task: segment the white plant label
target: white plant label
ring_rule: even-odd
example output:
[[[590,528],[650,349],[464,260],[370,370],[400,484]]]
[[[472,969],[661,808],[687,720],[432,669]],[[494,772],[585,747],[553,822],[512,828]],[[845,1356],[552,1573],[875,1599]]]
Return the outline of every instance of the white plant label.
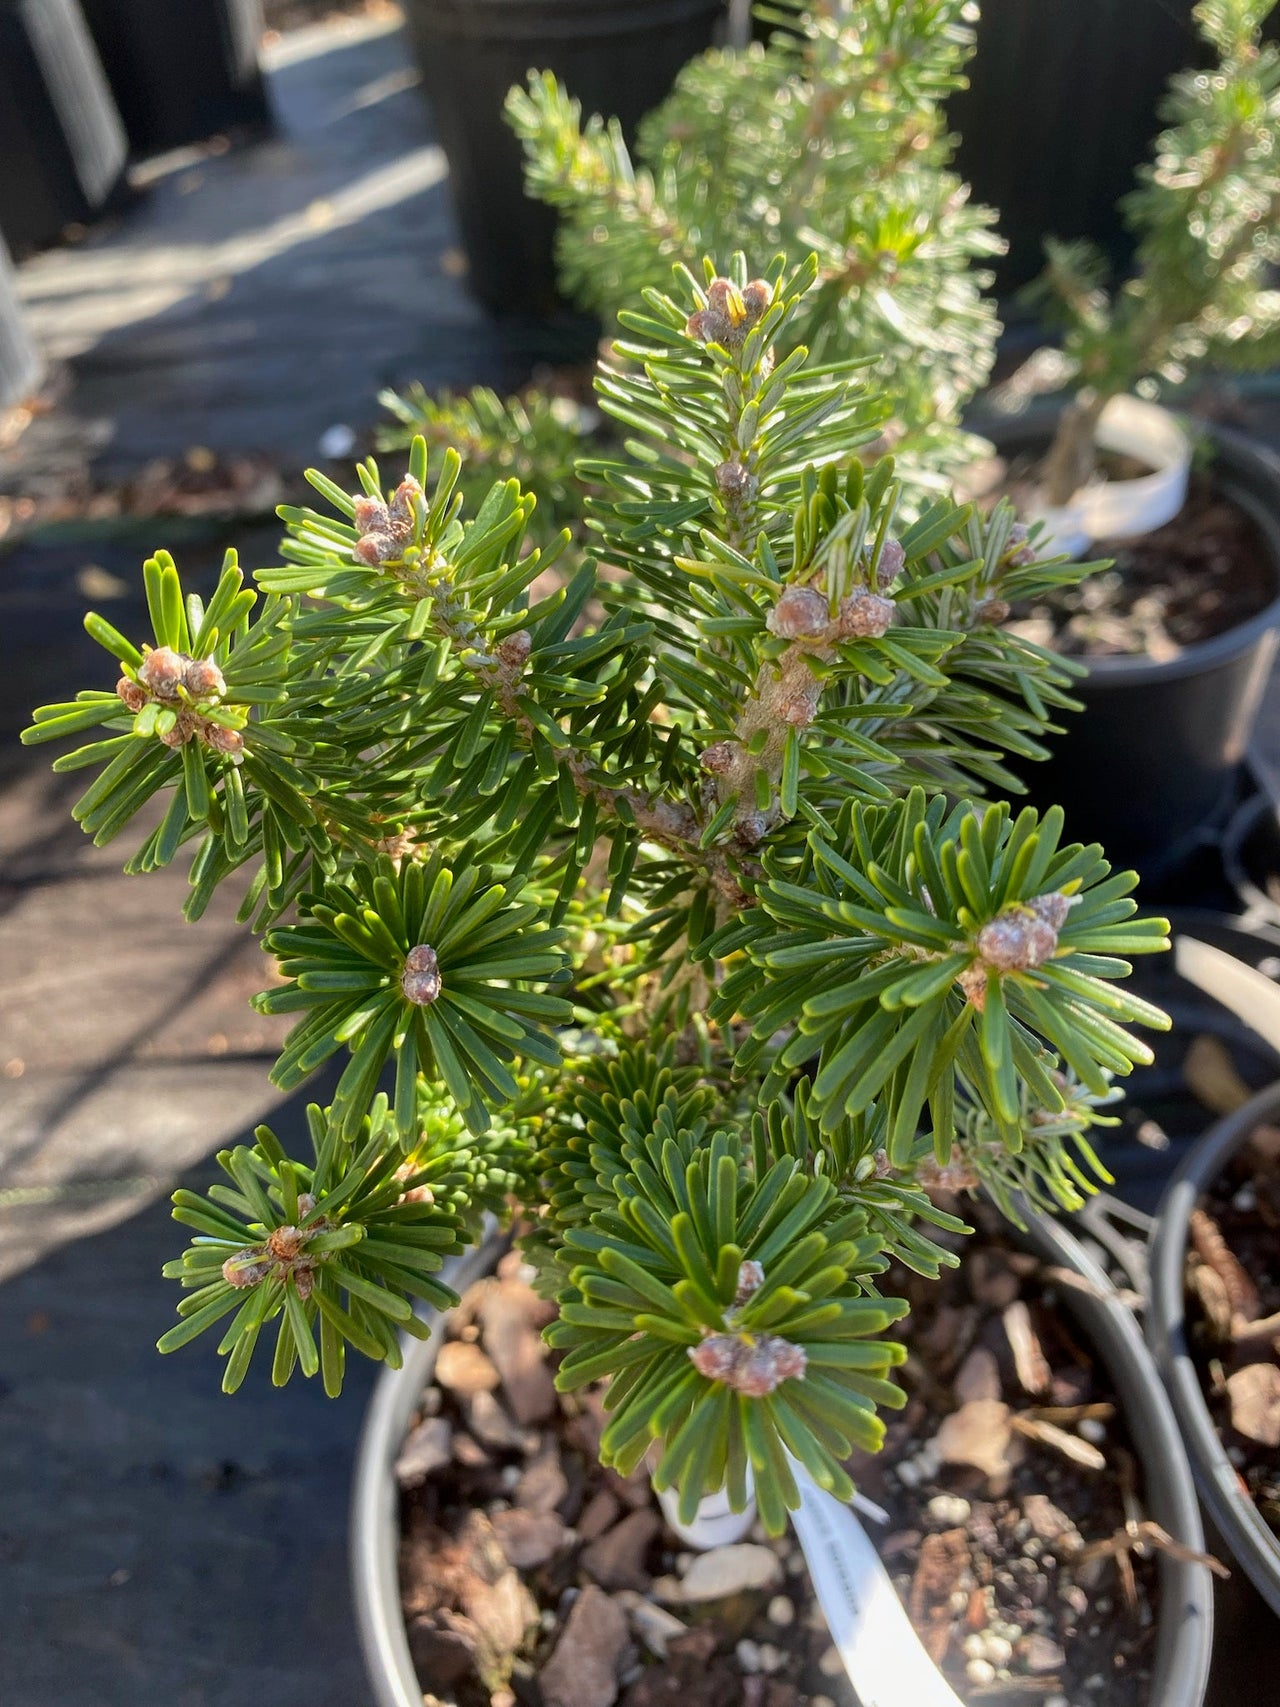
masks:
[[[829,1631],[862,1707],[964,1707],[922,1645],[869,1538],[852,1510],[818,1487],[794,1459],[791,1466],[801,1494],[801,1506],[790,1515]]]

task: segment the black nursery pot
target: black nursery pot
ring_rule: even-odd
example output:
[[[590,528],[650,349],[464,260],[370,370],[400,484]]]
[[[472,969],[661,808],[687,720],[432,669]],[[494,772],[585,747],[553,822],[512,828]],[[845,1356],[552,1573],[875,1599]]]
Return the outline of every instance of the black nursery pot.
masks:
[[[1088,673],[1069,690],[1084,705],[1080,713],[1061,713],[1064,733],[1050,738],[1051,757],[1022,771],[1033,802],[1062,805],[1072,839],[1101,841],[1114,865],[1136,867],[1150,890],[1173,880],[1199,847],[1209,826],[1222,826],[1280,638],[1280,458],[1242,435],[1214,426],[1205,428],[1214,450],[1214,484],[1219,495],[1245,512],[1258,526],[1275,595],[1264,609],[1236,628],[1184,649],[1177,657],[1160,663],[1145,657],[1088,659]],[[1048,442],[1044,425],[1015,429],[987,428],[1004,454],[1036,451]]]
[[[128,148],[121,120],[77,0],[0,0],[0,233],[15,253],[55,241],[68,224],[88,222],[120,192]]]
[[[959,135],[958,170],[971,184],[976,199],[999,208],[1009,252],[995,267],[1001,292],[1024,285],[1044,269],[1044,237],[1087,238],[1101,245],[1116,265],[1125,266],[1133,248],[1118,203],[1134,186],[1135,169],[1149,160],[1160,126],[1159,109],[1169,76],[1202,60],[1204,50],[1191,23],[1192,0],[982,0],[975,55],[968,69],[968,85],[950,98],[947,117]],[[1280,25],[1280,18],[1266,27],[1270,37]]]
[[[1280,1617],[1280,1544],[1242,1488],[1210,1415],[1187,1343],[1185,1319],[1185,1266],[1190,1212],[1260,1123],[1280,1121],[1280,1085],[1273,1085],[1213,1127],[1183,1161],[1172,1178],[1157,1217],[1150,1249],[1150,1299],[1147,1314],[1147,1337],[1166,1384],[1191,1462],[1200,1496],[1213,1525],[1272,1612]]]
[[[261,0],[80,0],[126,128],[132,153],[143,156],[182,146],[227,130],[258,129],[268,123],[269,111],[257,52],[263,26]]]
[[[522,148],[503,120],[507,91],[533,68],[553,71],[582,104],[584,113],[618,117],[629,140],[641,118],[665,97],[681,67],[709,45],[725,0],[407,0],[407,15],[441,143],[449,160],[453,196],[470,268],[470,288],[493,312],[547,316],[563,307],[555,288],[555,212],[523,194]]]

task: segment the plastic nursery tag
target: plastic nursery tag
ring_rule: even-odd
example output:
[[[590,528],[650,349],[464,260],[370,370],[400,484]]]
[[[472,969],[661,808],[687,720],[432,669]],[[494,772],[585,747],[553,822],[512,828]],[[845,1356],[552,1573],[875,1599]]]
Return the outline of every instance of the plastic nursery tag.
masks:
[[[923,1647],[870,1540],[853,1511],[817,1486],[794,1458],[790,1462],[801,1496],[801,1505],[790,1516],[834,1644],[863,1707],[963,1707]]]

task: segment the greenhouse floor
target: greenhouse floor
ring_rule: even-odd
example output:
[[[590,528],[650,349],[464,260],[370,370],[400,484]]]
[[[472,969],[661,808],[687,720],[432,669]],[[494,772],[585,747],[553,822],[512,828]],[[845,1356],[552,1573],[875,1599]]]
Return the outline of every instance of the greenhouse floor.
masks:
[[[288,1144],[302,1124],[301,1099],[281,1103],[265,1079],[280,1032],[245,1004],[260,980],[260,953],[234,923],[235,897],[222,897],[196,927],[181,923],[182,870],[137,882],[121,877],[117,851],[90,848],[67,815],[79,779],[51,777],[44,755],[14,745],[30,706],[100,678],[101,660],[79,626],[85,602],[100,604],[119,628],[141,627],[137,561],[164,542],[199,580],[213,573],[229,540],[266,553],[277,530],[266,516],[276,484],[376,418],[378,389],[416,377],[431,385],[517,380],[555,351],[527,328],[496,328],[468,298],[460,275],[444,167],[399,28],[389,11],[289,34],[269,52],[276,135],[243,150],[195,151],[152,167],[137,201],[107,228],[24,263],[19,276],[34,330],[55,368],[52,402],[0,456],[0,520],[0,740],[0,1419],[0,1567],[0,1699],[9,1707],[236,1707],[361,1707],[368,1699],[350,1611],[345,1554],[348,1477],[371,1372],[355,1366],[344,1401],[331,1405],[313,1383],[273,1393],[261,1372],[234,1401],[219,1394],[216,1360],[207,1342],[162,1361],[152,1347],[172,1317],[173,1295],[158,1269],[180,1244],[165,1202],[175,1183],[208,1180],[210,1155],[270,1117]],[[247,455],[264,476],[246,521],[197,511],[162,523],[102,497],[162,462],[193,470]],[[1272,684],[1262,748],[1280,766],[1280,692]],[[22,501],[48,506],[49,522],[23,529]],[[1228,1634],[1218,1647],[1228,1666],[1245,1642]],[[1224,1668],[1219,1701],[1243,1682]]]

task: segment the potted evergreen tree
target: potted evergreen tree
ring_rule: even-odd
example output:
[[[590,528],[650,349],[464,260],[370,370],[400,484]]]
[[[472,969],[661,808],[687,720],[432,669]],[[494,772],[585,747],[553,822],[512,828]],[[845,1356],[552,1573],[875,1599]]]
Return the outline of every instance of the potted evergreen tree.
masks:
[[[1149,875],[1174,870],[1203,825],[1223,804],[1247,744],[1275,646],[1280,610],[1280,466],[1265,448],[1223,428],[1197,428],[1208,466],[1187,500],[1192,441],[1175,417],[1153,400],[1161,384],[1179,384],[1208,366],[1266,367],[1280,348],[1280,295],[1269,271],[1280,254],[1280,49],[1261,36],[1275,0],[1201,0],[1193,15],[1212,66],[1173,79],[1154,156],[1124,210],[1137,245],[1133,276],[1108,290],[1101,256],[1087,245],[1052,243],[1040,295],[1061,316],[1063,372],[1075,393],[1050,428],[1031,420],[991,428],[1006,450],[1023,453],[1025,514],[1043,519],[1047,547],[1119,557],[1116,572],[1097,584],[1106,596],[1082,601],[1069,594],[1033,613],[1032,634],[1086,656],[1089,670],[1078,689],[1087,707],[1055,748],[1053,764],[1035,782],[1060,798],[1083,833],[1104,835]]]
[[[998,328],[993,306],[983,299],[984,265],[1001,251],[990,210],[974,205],[954,172],[944,102],[961,85],[974,42],[968,0],[781,1],[768,15],[791,26],[741,52],[712,50],[685,66],[668,101],[646,118],[631,154],[608,108],[593,113],[590,90],[538,71],[508,97],[508,118],[525,146],[527,190],[560,212],[560,276],[570,297],[610,318],[648,286],[665,290],[672,264],[694,254],[777,248],[797,266],[813,251],[819,257],[819,287],[806,306],[795,334],[821,359],[873,361],[878,385],[894,406],[882,438],[912,492],[936,492],[984,447],[960,429],[961,411],[990,374]]]
[[[414,1308],[454,1302],[440,1265],[481,1239],[485,1212],[520,1205],[566,1392],[610,1376],[602,1457],[625,1474],[647,1458],[687,1524],[717,1492],[779,1531],[808,1486],[848,1499],[850,1446],[875,1447],[903,1353],[887,1335],[905,1308],[876,1285],[890,1257],[936,1275],[962,1225],[928,1195],[957,1167],[1007,1202],[1078,1206],[1092,1176],[1089,1131],[1116,1078],[1150,1053],[1125,1027],[1167,1022],[1121,984],[1129,956],[1163,946],[1163,922],[1134,917],[1133,878],[1062,835],[1062,817],[981,800],[1042,727],[1065,677],[1061,664],[998,626],[1004,607],[1067,573],[1037,561],[1005,505],[986,517],[942,497],[904,526],[891,459],[865,473],[859,457],[884,415],[854,362],[814,363],[796,338],[820,289],[817,260],[751,277],[742,258],[622,316],[629,338],[600,379],[600,404],[639,436],[631,452],[593,470],[592,549],[524,549],[533,499],[509,479],[463,514],[456,451],[429,467],[421,439],[393,490],[368,462],[354,494],[313,473],[323,510],[287,509],[283,557],[249,588],[232,557],[209,600],[187,591],[167,554],[144,565],[154,636],[140,644],[89,615],[119,681],[36,711],[28,742],[102,732],[54,763],[97,770],[74,815],[103,844],[158,797],[165,807],[127,867],[145,873],[192,849],[190,917],[230,878],[281,976],[256,1006],[299,1016],[271,1077],[292,1091],[339,1053],[347,1057],[329,1106],[311,1109],[311,1152],[289,1156],[269,1128],[219,1158],[223,1181],[173,1198],[191,1244],[166,1267],[184,1293],[163,1351],[216,1332],[231,1392],[262,1347],[278,1385],[300,1373],[338,1394],[350,1351],[398,1365],[403,1335],[429,1332]],[[1195,1510],[1184,1505],[1161,1660],[1161,1704],[1199,1702],[1208,1625],[1194,1590]],[[1119,1363],[1161,1413],[1131,1333]]]

